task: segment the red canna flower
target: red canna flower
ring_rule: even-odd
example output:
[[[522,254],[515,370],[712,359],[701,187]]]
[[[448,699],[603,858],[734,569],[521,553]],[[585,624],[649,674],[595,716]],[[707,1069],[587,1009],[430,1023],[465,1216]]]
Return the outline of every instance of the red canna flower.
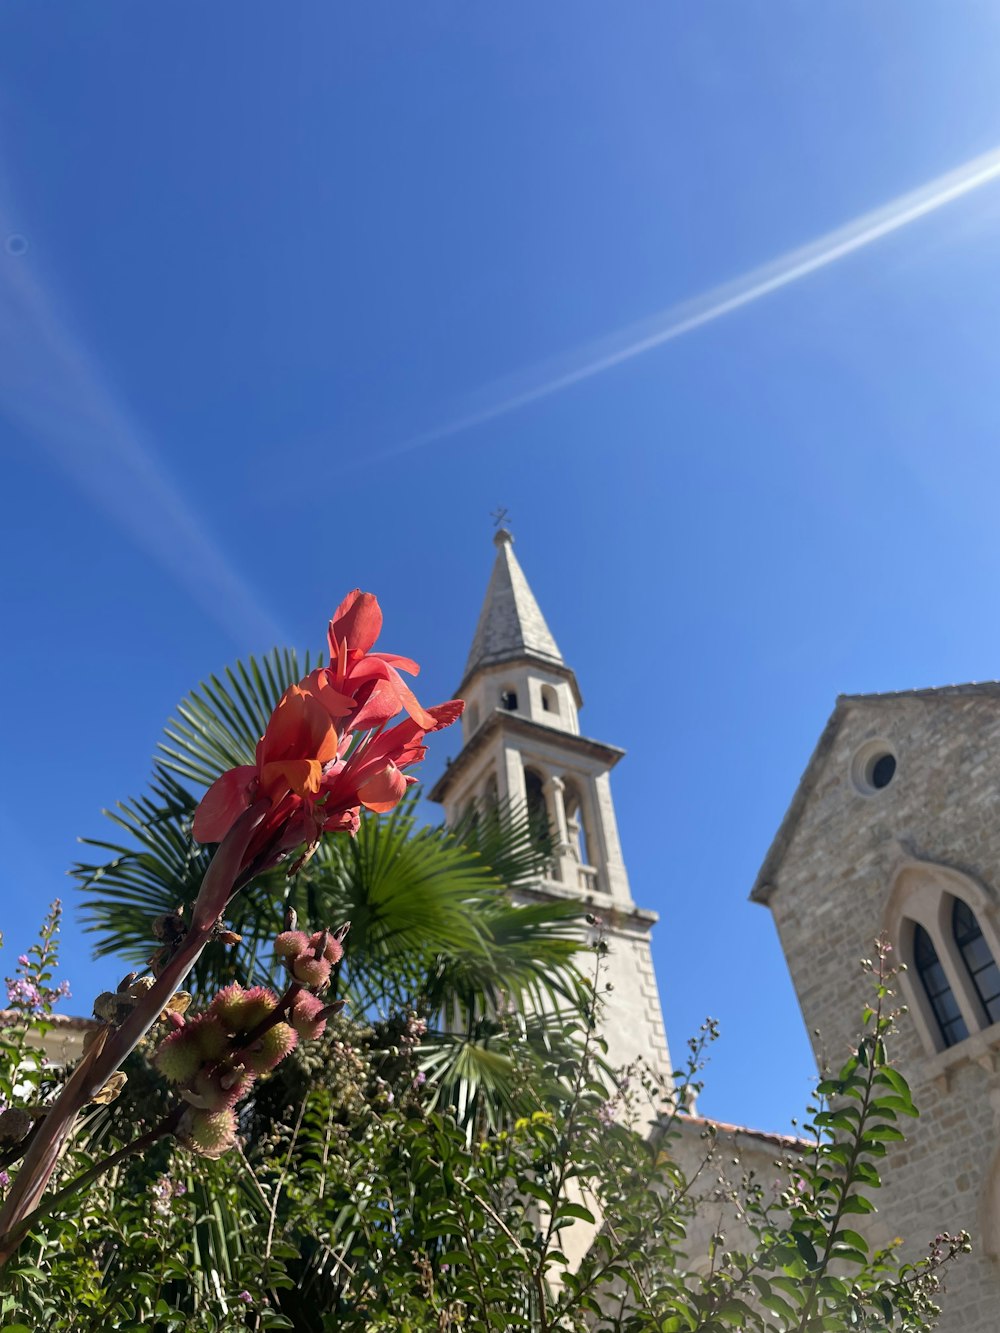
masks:
[[[453,723],[465,707],[460,699],[429,709],[422,707],[399,673],[418,674],[419,666],[408,658],[370,651],[382,627],[382,612],[374,595],[354,589],[338,607],[329,625],[330,662],[285,691],[256,749],[255,764],[236,767],[221,776],[206,793],[194,816],[194,837],[201,842],[220,842],[248,808],[264,801],[271,807],[252,835],[243,864],[271,864],[305,842],[308,856],[324,831],[357,831],[361,806],[376,813],[392,810],[415,779],[402,771],[425,758],[424,735]],[[405,710],[408,718],[386,731],[386,724]]]
[[[318,794],[325,764],[336,756],[340,739],[328,712],[313,695],[296,685],[289,687],[278,704],[256,749],[256,764],[236,767],[221,776],[206,793],[195,814],[194,837],[201,842],[220,842],[238,817],[256,800],[267,799],[276,810],[293,797],[297,800],[287,811],[291,815],[301,799]]]

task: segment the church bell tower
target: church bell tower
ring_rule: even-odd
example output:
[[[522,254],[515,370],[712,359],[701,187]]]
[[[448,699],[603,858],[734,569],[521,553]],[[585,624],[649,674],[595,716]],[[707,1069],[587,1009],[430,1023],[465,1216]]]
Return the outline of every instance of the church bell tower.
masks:
[[[613,984],[604,1013],[604,1033],[613,1065],[626,1065],[640,1055],[655,1072],[668,1078],[671,1069],[649,938],[658,914],[635,906],[620,846],[609,773],[625,752],[581,734],[578,714],[583,702],[574,672],[567,666],[515,556],[511,532],[501,528],[496,534],[497,555],[458,694],[467,703],[462,719],[463,748],[430,792],[430,798],[444,805],[447,822],[453,823],[471,807],[506,800],[544,815],[555,836],[554,854],[544,880],[518,889],[519,901],[572,897],[603,919],[608,951],[605,979]]]

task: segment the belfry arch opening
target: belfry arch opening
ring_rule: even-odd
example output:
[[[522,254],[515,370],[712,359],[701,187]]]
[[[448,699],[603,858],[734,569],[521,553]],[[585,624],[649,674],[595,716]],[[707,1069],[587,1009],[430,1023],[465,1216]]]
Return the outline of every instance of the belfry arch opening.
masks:
[[[545,789],[545,779],[536,769],[526,768],[524,773],[525,789],[525,797],[530,830],[533,842],[542,847],[548,848],[551,842],[551,823]]]
[[[568,836],[571,849],[577,857],[581,865],[590,866],[594,864],[592,856],[583,799],[579,789],[572,780],[565,780],[564,797]]]

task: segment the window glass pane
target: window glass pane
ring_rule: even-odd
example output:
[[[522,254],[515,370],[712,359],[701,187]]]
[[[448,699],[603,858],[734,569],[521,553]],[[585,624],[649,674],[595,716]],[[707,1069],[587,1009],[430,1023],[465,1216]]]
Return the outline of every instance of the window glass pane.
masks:
[[[952,991],[948,989],[934,997],[934,1003],[942,1022],[951,1023],[961,1018],[961,1013]]]
[[[953,909],[953,929],[957,942],[962,944],[965,938],[980,933],[978,923],[972,911],[964,901],[956,898]]]
[[[988,1017],[991,1022],[1000,1021],[1000,972],[983,935],[979,923],[971,909],[961,900],[955,899],[952,920],[953,933],[971,978]]]
[[[951,1046],[968,1037],[968,1030],[963,1019],[959,1016],[957,1019],[942,1026],[942,1032],[946,1046]]]
[[[985,967],[993,964],[993,958],[981,932],[961,946],[964,958],[971,971],[978,971]]]
[[[937,963],[937,956],[929,936],[923,928],[918,926],[915,930],[914,941],[914,952],[915,962],[918,968],[922,969]]]
[[[952,1046],[969,1035],[967,1027],[929,934],[922,926],[916,925],[914,932],[913,944],[914,960],[917,972],[934,1014],[945,1046]]]

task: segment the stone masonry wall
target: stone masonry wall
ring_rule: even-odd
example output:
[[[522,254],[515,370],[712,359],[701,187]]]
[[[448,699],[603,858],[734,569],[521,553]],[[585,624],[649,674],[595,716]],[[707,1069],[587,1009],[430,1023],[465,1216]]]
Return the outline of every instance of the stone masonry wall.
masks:
[[[979,885],[984,899],[975,909],[985,929],[1000,930],[1000,693],[947,691],[921,696],[885,696],[841,703],[842,719],[829,752],[821,759],[814,787],[771,883],[770,904],[819,1063],[839,1064],[852,1046],[867,988],[858,959],[871,955],[873,938],[888,919],[890,894],[901,866],[924,863],[924,876],[940,875],[944,891],[956,893],[954,871]],[[938,1231],[966,1229],[973,1234],[975,1253],[959,1262],[943,1304],[942,1333],[994,1333],[1000,1326],[1000,1269],[994,1256],[1000,1248],[998,1200],[999,1023],[937,1055],[929,1051],[913,1013],[902,1016],[894,1047],[898,1065],[912,1087],[921,1118],[903,1125],[908,1140],[888,1156],[871,1239],[882,1242],[903,1236],[907,1252],[918,1256]],[[851,778],[851,759],[866,741],[881,737],[890,743],[898,768],[887,788],[867,796],[858,793]]]

